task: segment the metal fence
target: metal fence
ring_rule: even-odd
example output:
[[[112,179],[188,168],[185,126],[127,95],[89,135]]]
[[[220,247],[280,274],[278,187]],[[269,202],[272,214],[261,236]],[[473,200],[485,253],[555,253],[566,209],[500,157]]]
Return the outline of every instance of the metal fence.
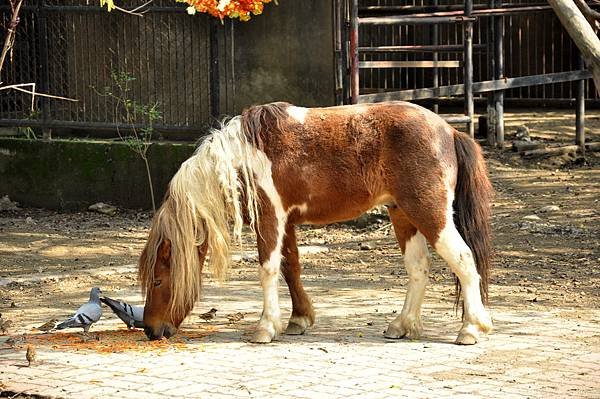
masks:
[[[551,9],[543,11],[504,16],[504,32],[505,76],[515,77],[567,71],[578,69],[576,62],[577,49]],[[359,46],[396,46],[429,45],[436,41],[440,45],[463,45],[462,24],[439,24],[437,36],[432,25],[361,25],[359,32]],[[367,93],[388,90],[399,90],[432,87],[433,73],[432,69],[416,68],[361,69],[360,73],[361,93]],[[460,7],[464,2],[460,0],[359,0],[359,15],[387,12],[384,8],[389,7],[397,14],[406,14],[431,11],[434,4],[438,4],[438,9]],[[556,100],[572,100],[575,96],[575,83],[568,82],[527,87],[506,90],[507,99],[534,100],[537,104],[552,103]],[[485,45],[491,41],[488,36],[490,19],[480,16],[474,24],[474,81],[491,80],[490,59]],[[432,53],[405,52],[379,54],[361,54],[361,61],[405,61],[432,60]],[[463,68],[439,68],[439,86],[463,83]],[[463,50],[456,52],[447,52],[436,54],[440,61],[457,60],[462,61]],[[521,5],[548,5],[537,0],[503,0],[507,7]],[[592,83],[590,79],[586,83],[586,99],[599,100]],[[489,1],[474,1],[474,9],[488,7]]]
[[[148,105],[157,104],[162,116],[157,127],[167,131],[179,130],[194,131],[203,130],[214,111],[215,95],[211,82],[211,21],[206,17],[189,18],[185,12],[185,7],[175,6],[172,0],[156,0],[142,19],[118,12],[109,13],[82,0],[39,0],[28,1],[22,12],[15,43],[12,62],[5,66],[0,81],[25,83],[38,82],[37,91],[73,98],[79,101],[75,102],[38,98],[36,112],[32,113],[30,95],[13,91],[4,92],[0,98],[0,119],[7,121],[14,120],[15,125],[24,124],[63,127],[83,127],[106,128],[123,121],[124,117],[115,107],[115,101],[103,94],[115,86],[113,74],[126,73],[133,77],[130,94],[138,103]],[[0,8],[0,21],[7,22],[7,7]],[[133,7],[141,1],[129,1],[127,5]]]
[[[155,0],[142,19],[115,12],[110,14],[85,0],[28,0],[22,12],[11,62],[4,67],[0,81],[14,83],[36,82],[38,91],[78,99],[74,102],[37,98],[36,111],[31,113],[31,96],[14,91],[3,91],[0,97],[0,122],[4,125],[31,125],[44,127],[109,129],[124,119],[111,99],[102,95],[104,88],[113,86],[112,73],[126,72],[133,77],[131,97],[141,104],[157,104],[162,114],[156,130],[197,134],[204,131],[207,124],[221,113],[231,113],[235,107],[229,106],[235,82],[230,69],[234,67],[233,36],[227,36],[217,20],[203,15],[190,18],[185,14],[185,6],[176,4],[171,0]],[[505,76],[513,77],[564,71],[576,69],[573,44],[552,12],[543,12],[505,16]],[[463,36],[460,24],[440,24],[436,35],[430,25],[362,26],[359,34],[360,46],[405,45],[432,44],[436,38],[439,45],[461,45]],[[360,70],[361,92],[366,93],[384,90],[399,90],[432,87],[433,70],[421,68],[386,68]],[[539,102],[574,98],[574,83],[560,83],[507,90],[506,98],[534,99]],[[490,80],[489,58],[485,50],[489,22],[487,18],[478,18],[474,30],[474,81]],[[369,6],[397,6],[414,7],[404,12],[414,12],[415,5],[425,10],[434,3],[451,8],[463,3],[457,0],[360,0],[361,12],[367,14]],[[363,61],[391,60],[406,61],[431,60],[432,53],[398,52],[394,53],[361,55]],[[462,68],[439,68],[439,86],[462,83]],[[462,59],[462,51],[437,54],[439,61]],[[0,23],[7,24],[9,6],[0,4]],[[588,99],[599,100],[589,80],[586,92]],[[533,0],[511,0],[504,3],[535,4]],[[134,7],[145,0],[129,0],[127,6]],[[345,33],[335,37],[337,41],[347,40]],[[487,3],[480,0],[474,5],[484,7]],[[330,80],[337,79],[332,67]],[[344,67],[337,74],[348,74]],[[336,43],[336,49],[344,47],[341,43]],[[335,29],[347,28],[340,23]]]

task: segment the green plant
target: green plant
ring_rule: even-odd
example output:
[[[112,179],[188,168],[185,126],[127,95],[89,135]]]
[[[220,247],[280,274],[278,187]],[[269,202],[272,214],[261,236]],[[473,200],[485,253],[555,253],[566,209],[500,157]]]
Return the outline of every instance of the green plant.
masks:
[[[153,211],[156,212],[156,206],[153,187],[153,183],[148,158],[148,150],[153,142],[151,142],[154,132],[154,124],[162,117],[160,112],[158,103],[148,104],[143,104],[138,102],[132,98],[132,84],[135,80],[135,77],[126,71],[112,71],[111,75],[112,87],[104,87],[103,91],[97,94],[113,100],[114,115],[118,136],[132,151],[138,154],[143,161],[145,165],[151,197]],[[127,134],[121,130],[122,125],[126,126]]]
[[[20,135],[24,135],[27,139],[32,140],[37,140],[37,137],[32,127],[17,127],[17,134]]]

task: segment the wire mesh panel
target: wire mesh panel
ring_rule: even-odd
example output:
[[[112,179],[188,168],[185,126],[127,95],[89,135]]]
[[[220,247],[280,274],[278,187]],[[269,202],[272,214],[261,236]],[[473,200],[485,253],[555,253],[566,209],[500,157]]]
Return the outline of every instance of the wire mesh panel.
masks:
[[[174,6],[172,1],[155,1],[143,18],[117,12],[108,13],[84,0],[46,0],[33,2],[23,10],[18,28],[13,58],[0,78],[5,83],[37,83],[37,90],[78,100],[74,102],[55,100],[37,100],[37,112],[31,113],[30,96],[15,92],[4,93],[0,102],[0,119],[43,119],[52,126],[75,125],[100,127],[104,125],[122,122],[124,118],[111,97],[106,95],[116,85],[116,77],[126,74],[130,79],[127,93],[131,100],[139,104],[156,105],[163,116],[158,123],[163,129],[201,130],[210,118],[210,35],[208,18],[203,16],[188,17],[184,7]],[[126,3],[131,9],[142,1],[130,1]],[[2,22],[8,18],[8,10],[2,9]]]

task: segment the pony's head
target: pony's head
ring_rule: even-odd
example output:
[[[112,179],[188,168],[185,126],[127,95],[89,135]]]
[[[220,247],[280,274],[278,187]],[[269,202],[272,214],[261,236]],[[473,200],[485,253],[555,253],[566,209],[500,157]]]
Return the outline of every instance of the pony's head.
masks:
[[[173,213],[175,205],[168,197],[155,216],[148,240],[139,260],[139,277],[146,300],[144,311],[144,318],[145,332],[149,339],[168,338],[175,334],[181,323],[192,310],[195,302],[200,296],[201,282],[201,274],[207,250],[208,239],[199,244],[197,239],[200,232],[194,232],[198,227],[185,226],[185,221],[178,225]]]
[[[231,236],[240,242],[244,217],[254,226],[258,197],[253,178],[254,169],[265,166],[258,161],[253,147],[242,132],[240,117],[230,120],[220,131],[214,131],[200,146],[194,155],[183,164],[170,182],[168,192],[163,203],[154,217],[147,242],[139,260],[139,278],[146,301],[144,312],[145,333],[151,340],[174,335],[182,322],[192,310],[201,293],[202,269],[206,254],[210,251],[210,268],[215,277],[221,279],[225,276],[229,260]]]

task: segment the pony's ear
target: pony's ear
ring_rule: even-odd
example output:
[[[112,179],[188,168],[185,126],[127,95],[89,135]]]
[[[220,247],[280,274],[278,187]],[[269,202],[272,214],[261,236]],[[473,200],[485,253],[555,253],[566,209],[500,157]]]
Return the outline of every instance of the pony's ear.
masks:
[[[159,257],[164,260],[169,259],[171,254],[171,241],[168,239],[164,239],[160,245],[158,251],[158,257]]]

